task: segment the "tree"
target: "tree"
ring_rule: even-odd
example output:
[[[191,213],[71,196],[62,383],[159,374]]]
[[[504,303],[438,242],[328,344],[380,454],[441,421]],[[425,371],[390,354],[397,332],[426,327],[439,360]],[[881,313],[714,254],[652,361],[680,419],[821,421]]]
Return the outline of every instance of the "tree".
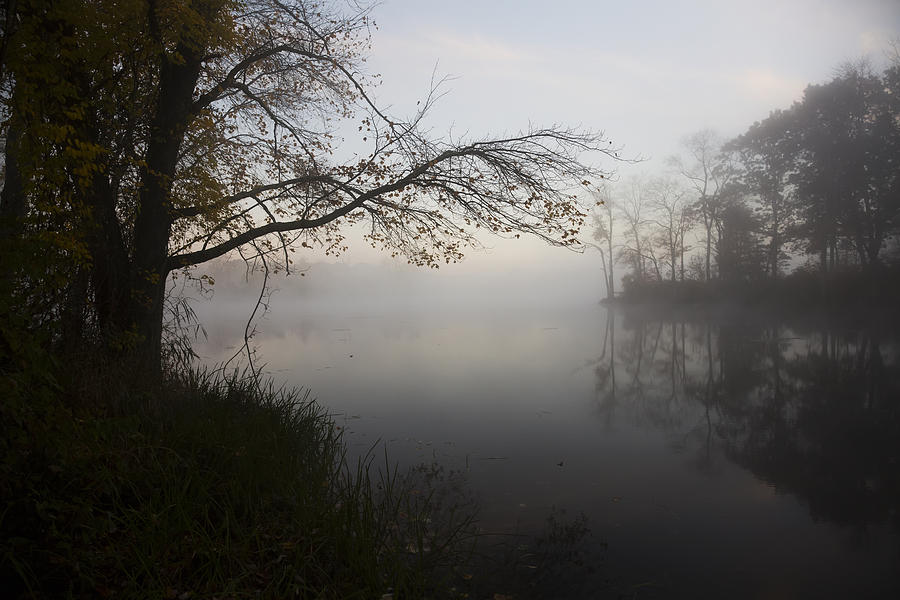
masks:
[[[806,241],[805,251],[819,255],[822,272],[832,270],[840,260],[838,250],[843,237],[854,248],[858,262],[864,265],[878,265],[887,238],[900,224],[900,179],[898,157],[900,150],[900,101],[896,98],[900,92],[900,67],[894,66],[879,78],[866,63],[845,65],[836,77],[827,84],[810,86],[805,90],[803,100],[792,108],[797,124],[796,130],[783,132],[785,136],[794,136],[796,149],[793,179],[797,188],[798,209],[803,216],[801,232]]]
[[[755,195],[768,243],[768,270],[770,275],[777,275],[784,248],[790,243],[804,252],[818,256],[821,272],[827,272],[846,261],[869,267],[881,265],[883,252],[900,226],[900,114],[900,66],[895,64],[877,76],[866,62],[844,65],[829,83],[808,86],[801,101],[787,110],[777,111],[727,145],[738,154],[744,188]]]
[[[593,214],[594,228],[593,237],[597,244],[589,244],[600,252],[607,298],[611,299],[615,297],[615,265],[617,261],[613,251],[614,226],[615,222],[612,199],[608,187],[604,184],[592,193],[597,202]]]
[[[687,165],[681,157],[673,157],[670,162],[689,182],[696,194],[693,209],[704,229],[705,263],[705,278],[708,282],[711,278],[711,262],[712,254],[717,242],[715,235],[722,207],[721,191],[728,183],[734,173],[730,156],[722,150],[722,141],[714,131],[707,129],[696,132],[685,138],[682,143],[692,160]]]
[[[70,303],[110,349],[125,352],[144,364],[159,365],[167,274],[245,247],[290,269],[292,251],[319,247],[329,254],[343,250],[345,226],[366,223],[368,242],[426,266],[457,261],[481,230],[502,235],[532,234],[554,245],[574,247],[586,214],[577,203],[575,189],[603,175],[582,158],[593,153],[615,156],[601,134],[551,126],[493,139],[432,139],[419,125],[436,98],[433,89],[411,119],[398,118],[377,107],[367,90],[370,79],[362,71],[371,20],[366,8],[346,15],[314,0],[98,0],[64,0],[51,4],[22,0],[6,22],[20,23],[5,49],[3,104],[7,111],[5,173],[0,212],[32,239],[51,235],[64,271],[74,272],[57,312]],[[346,161],[336,160],[337,126],[352,119],[368,153]],[[5,264],[3,271],[21,284],[16,268]],[[74,307],[86,291],[89,303]]]
[[[617,203],[617,207],[626,224],[626,244],[622,249],[622,254],[631,260],[635,278],[641,282],[646,280],[646,263],[648,259],[646,252],[648,244],[645,228],[647,223],[646,214],[648,208],[647,185],[644,177],[633,177],[628,181],[627,188],[621,200]]]
[[[727,203],[720,213],[721,230],[716,250],[721,279],[728,281],[746,281],[760,279],[765,275],[768,267],[767,254],[760,241],[758,232],[761,225],[753,213],[745,204],[738,202]]]
[[[684,254],[687,249],[685,245],[685,235],[690,228],[691,222],[688,208],[684,201],[684,192],[674,180],[665,177],[661,177],[654,180],[651,187],[652,198],[651,205],[655,212],[657,217],[651,221],[658,227],[658,236],[663,248],[664,259],[668,262],[671,280],[676,281],[676,272],[680,273],[680,280],[684,281]]]
[[[751,126],[747,132],[726,144],[725,151],[735,151],[738,155],[741,179],[744,187],[755,196],[764,232],[767,237],[767,271],[770,278],[777,278],[786,257],[785,250],[786,243],[791,239],[791,231],[795,221],[794,207],[790,200],[790,186],[789,177],[791,166],[792,151],[790,137],[782,134],[793,130],[792,112],[779,110],[771,113],[768,118]]]

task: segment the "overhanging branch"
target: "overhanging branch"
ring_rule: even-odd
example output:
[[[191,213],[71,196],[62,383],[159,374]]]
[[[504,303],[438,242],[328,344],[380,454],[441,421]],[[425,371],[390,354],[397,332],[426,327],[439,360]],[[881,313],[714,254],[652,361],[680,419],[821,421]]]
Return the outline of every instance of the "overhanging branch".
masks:
[[[332,185],[337,189],[342,189],[346,191],[357,191],[350,188],[344,183],[329,175],[305,175],[269,184],[262,185],[251,188],[221,199],[215,203],[215,207],[225,206],[242,200],[252,198],[271,191],[284,189],[295,186],[321,183]],[[195,217],[210,209],[210,207],[192,206],[173,210],[173,215],[175,219]]]

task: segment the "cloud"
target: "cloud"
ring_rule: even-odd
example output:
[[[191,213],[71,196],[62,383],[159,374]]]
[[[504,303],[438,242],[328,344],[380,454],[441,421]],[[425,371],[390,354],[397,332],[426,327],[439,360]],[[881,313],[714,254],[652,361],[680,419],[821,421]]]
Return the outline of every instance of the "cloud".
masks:
[[[872,29],[861,32],[858,36],[858,43],[861,50],[864,54],[875,55],[880,58],[882,54],[889,50],[891,42],[900,39],[900,32],[895,32],[891,33],[883,30]]]
[[[528,63],[535,58],[528,49],[477,36],[455,35],[449,32],[436,32],[428,37],[428,50],[439,55],[450,55],[459,59],[475,61],[482,63],[489,63],[495,66]]]
[[[739,72],[733,82],[741,92],[751,95],[755,100],[763,101],[769,104],[772,108],[779,107],[785,108],[795,101],[800,99],[803,91],[809,82],[804,81],[783,75],[771,69],[761,68],[750,68]]]
[[[544,59],[535,47],[513,44],[482,36],[437,29],[418,30],[400,35],[386,36],[378,41],[373,55],[379,65],[384,65],[386,69],[393,65],[402,66],[407,73],[412,65],[414,71],[422,72],[426,69],[436,69],[436,76],[447,75],[451,78],[502,80],[528,81],[543,70]]]

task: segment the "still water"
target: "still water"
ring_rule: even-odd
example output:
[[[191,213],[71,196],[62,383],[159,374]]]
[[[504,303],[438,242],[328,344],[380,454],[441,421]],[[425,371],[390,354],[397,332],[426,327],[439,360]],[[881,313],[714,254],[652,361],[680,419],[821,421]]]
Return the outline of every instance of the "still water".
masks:
[[[661,316],[589,304],[486,309],[371,311],[349,308],[286,311],[268,316],[255,337],[259,361],[277,379],[310,389],[343,429],[352,453],[359,457],[384,443],[392,461],[405,465],[436,462],[462,472],[481,503],[481,525],[490,531],[538,531],[551,512],[586,515],[593,542],[603,549],[603,570],[610,589],[631,598],[898,598],[900,590],[900,338],[885,327],[839,326],[811,319],[804,323],[776,322],[747,314]],[[207,322],[210,338],[197,349],[209,364],[224,361],[240,341],[238,327]]]

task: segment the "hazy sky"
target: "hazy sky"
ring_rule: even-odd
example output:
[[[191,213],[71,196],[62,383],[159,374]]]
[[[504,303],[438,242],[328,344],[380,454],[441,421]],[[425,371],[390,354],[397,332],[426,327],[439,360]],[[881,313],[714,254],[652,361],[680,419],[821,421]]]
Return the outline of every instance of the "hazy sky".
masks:
[[[867,55],[881,64],[890,39],[900,37],[900,0],[802,0],[616,1],[456,0],[452,1],[386,0],[373,10],[378,29],[374,34],[370,66],[385,79],[378,95],[401,113],[410,111],[429,85],[432,71],[453,77],[433,121],[436,133],[453,124],[456,132],[515,131],[531,122],[578,124],[604,130],[616,142],[636,153],[655,158],[675,151],[682,135],[704,127],[717,128],[727,135],[736,134],[774,110],[798,100],[806,84],[826,81],[841,62]]]
[[[376,22],[369,68],[384,78],[375,95],[396,114],[409,116],[428,89],[433,73],[453,78],[429,122],[436,136],[450,131],[475,137],[524,129],[529,123],[577,125],[602,131],[628,154],[648,158],[642,165],[618,167],[619,173],[662,171],[665,157],[678,150],[681,137],[703,128],[712,128],[727,136],[737,135],[775,108],[785,108],[801,97],[805,85],[827,81],[842,62],[868,56],[878,68],[885,64],[890,39],[900,39],[900,0],[691,0],[580,1],[494,0],[385,0],[372,11]],[[498,249],[492,254],[470,257],[468,268],[488,268],[509,260],[573,260],[560,250],[545,252],[526,242],[506,251],[506,243],[491,241]],[[355,252],[345,260],[372,260],[371,255]]]

